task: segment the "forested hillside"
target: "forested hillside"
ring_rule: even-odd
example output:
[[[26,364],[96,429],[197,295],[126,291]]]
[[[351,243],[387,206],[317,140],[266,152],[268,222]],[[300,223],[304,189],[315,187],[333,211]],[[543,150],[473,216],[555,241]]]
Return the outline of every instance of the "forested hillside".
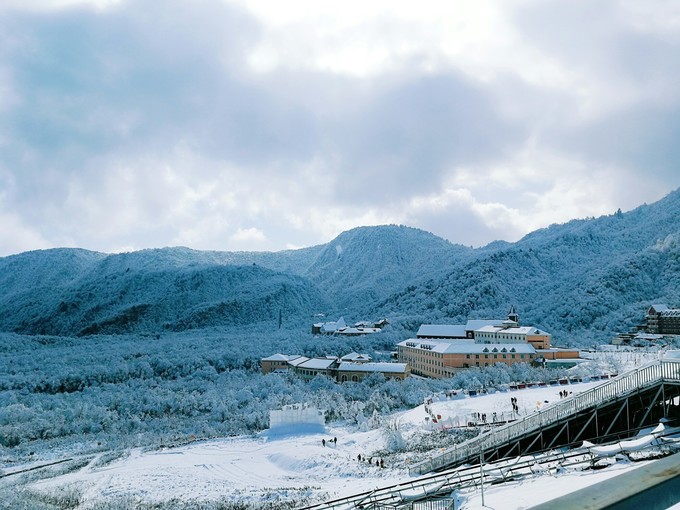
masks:
[[[675,191],[660,201],[629,212],[570,222],[535,231],[516,243],[496,242],[478,250],[455,245],[424,231],[402,226],[361,227],[343,233],[326,245],[273,253],[195,251],[187,248],[166,248],[110,255],[78,249],[60,249],[30,252],[0,259],[0,330],[19,333],[76,336],[96,334],[150,333],[253,324],[275,324],[280,319],[306,329],[317,313],[333,318],[343,314],[349,321],[386,316],[412,332],[423,321],[446,322],[503,316],[511,303],[517,307],[523,320],[553,332],[564,343],[581,343],[606,339],[640,320],[646,307],[654,301],[680,306],[680,191]]]
[[[381,311],[420,317],[425,320],[501,317],[511,302],[517,306],[524,322],[537,325],[554,333],[564,341],[575,343],[606,339],[615,332],[627,329],[642,320],[646,308],[653,302],[665,302],[680,306],[680,192],[676,191],[656,204],[642,206],[626,214],[619,212],[595,219],[577,220],[533,232],[518,242],[487,253],[480,250],[474,259],[419,286],[408,288],[391,296],[378,306]]]

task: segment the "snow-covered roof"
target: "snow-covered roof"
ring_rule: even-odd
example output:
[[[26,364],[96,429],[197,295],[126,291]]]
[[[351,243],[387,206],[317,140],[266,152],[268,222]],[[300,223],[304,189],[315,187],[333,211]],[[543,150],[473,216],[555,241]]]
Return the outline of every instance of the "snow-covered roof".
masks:
[[[298,365],[298,368],[321,370],[327,369],[338,360],[334,358],[332,359],[324,358],[312,358]]]
[[[336,330],[336,333],[344,335],[359,335],[364,334],[377,333],[383,331],[379,328],[353,327],[344,327]]]
[[[480,328],[487,326],[493,326],[502,324],[503,320],[497,319],[476,319],[474,320],[468,320],[465,326],[465,331],[474,331]]]
[[[338,367],[338,371],[361,372],[370,372],[393,373],[404,373],[407,367],[407,363],[390,363],[386,362],[362,363],[342,362]]]
[[[436,325],[422,324],[417,333],[417,337],[424,338],[465,338],[466,336],[465,325]]]
[[[261,361],[285,361],[289,363],[289,364],[293,364],[294,361],[299,363],[308,359],[310,359],[300,355],[289,355],[278,353],[262,359]]]
[[[544,335],[548,335],[550,334],[532,326],[504,327],[501,325],[497,326],[485,326],[477,330],[476,329],[476,333],[482,332],[483,333],[504,333],[524,335],[532,335],[537,334]]]
[[[573,348],[553,347],[549,347],[551,348],[543,349],[536,349],[537,354],[538,353],[549,352],[579,352],[579,348]]]
[[[278,353],[262,359],[262,361],[289,361],[289,356],[284,354]]]
[[[343,361],[371,361],[372,358],[367,354],[360,354],[356,352],[352,352],[340,358]]]
[[[663,312],[664,311],[669,310],[669,309],[668,305],[659,303],[660,304],[655,304],[651,305],[650,310],[653,309],[657,313]]]
[[[304,356],[299,356],[288,360],[288,364],[295,367],[309,360],[310,359]]]
[[[680,350],[669,350],[664,354],[663,358],[664,360],[668,359],[677,360],[675,359],[680,360]]]
[[[665,310],[660,313],[661,317],[680,317],[680,309],[667,309],[669,310]]]
[[[664,335],[658,334],[642,333],[638,333],[635,337],[636,339],[647,340],[660,340],[664,338]]]
[[[343,317],[341,317],[335,322],[327,322],[320,325],[321,331],[327,333],[331,333],[347,327],[346,323]]]
[[[410,339],[399,343],[398,345],[415,348],[420,348],[428,351],[445,354],[503,354],[507,353],[532,354],[536,352],[533,346],[528,343],[506,343],[502,343],[486,344],[467,341],[457,341],[445,342],[429,341],[418,339]]]
[[[592,361],[588,359],[578,358],[558,358],[556,359],[545,359],[544,361],[547,366],[554,365],[575,365]]]

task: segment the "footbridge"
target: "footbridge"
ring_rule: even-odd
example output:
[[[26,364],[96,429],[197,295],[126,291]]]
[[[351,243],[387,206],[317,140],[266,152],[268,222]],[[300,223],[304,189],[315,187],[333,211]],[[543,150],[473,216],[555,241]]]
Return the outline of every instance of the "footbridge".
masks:
[[[636,430],[657,422],[663,418],[678,420],[680,416],[680,359],[656,361],[642,367],[626,373],[584,392],[569,397],[521,419],[491,430],[412,466],[410,470],[410,475],[419,475],[458,466],[479,457],[480,453],[489,461],[555,448],[576,446],[586,440],[599,443],[628,437]]]
[[[600,444],[610,443],[630,437],[640,430],[665,420],[671,425],[680,425],[680,359],[657,361],[619,376],[591,389],[559,401],[520,420],[495,428],[412,466],[410,473],[414,478],[401,484],[314,505],[305,508],[318,510],[368,508],[373,509],[404,508],[408,501],[424,501],[455,489],[476,483],[475,468],[467,468],[462,465],[478,463],[481,457],[487,463],[498,463],[505,459],[516,458],[518,463],[531,454],[551,452],[547,457],[581,455],[582,452],[566,453],[568,448],[575,448],[587,441]],[[535,465],[536,460],[530,460],[528,465]]]

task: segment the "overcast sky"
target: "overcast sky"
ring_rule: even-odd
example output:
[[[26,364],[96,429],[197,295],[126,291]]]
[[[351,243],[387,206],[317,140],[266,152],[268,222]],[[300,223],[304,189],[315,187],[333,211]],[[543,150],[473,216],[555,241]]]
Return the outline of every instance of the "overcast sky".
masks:
[[[654,202],[680,186],[680,2],[672,0],[591,1],[587,0],[354,1],[294,0],[3,0],[0,4],[0,256],[35,249],[65,246],[112,252],[177,245],[214,250],[278,250],[326,243],[344,230],[363,225],[404,224],[428,230],[455,243],[480,246],[497,239],[512,241],[537,228]]]

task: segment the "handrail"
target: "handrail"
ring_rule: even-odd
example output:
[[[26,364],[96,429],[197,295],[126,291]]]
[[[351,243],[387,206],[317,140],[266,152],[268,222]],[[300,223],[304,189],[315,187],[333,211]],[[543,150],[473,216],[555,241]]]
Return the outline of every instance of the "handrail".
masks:
[[[658,382],[671,382],[680,381],[680,360],[658,360],[626,373],[584,392],[571,396],[529,416],[497,428],[452,447],[440,454],[412,466],[409,471],[411,475],[419,475],[430,472],[469,458],[483,450],[495,447],[559,421],[591,407],[620,397],[645,385]]]

